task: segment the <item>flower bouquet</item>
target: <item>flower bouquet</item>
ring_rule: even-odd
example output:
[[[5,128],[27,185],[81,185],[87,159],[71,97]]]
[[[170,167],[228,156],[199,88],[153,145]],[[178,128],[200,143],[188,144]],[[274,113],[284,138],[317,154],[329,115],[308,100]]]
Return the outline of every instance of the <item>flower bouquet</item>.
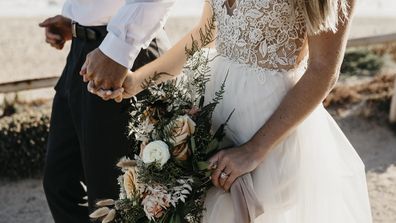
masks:
[[[210,179],[211,172],[207,160],[220,149],[220,143],[225,135],[224,130],[226,123],[222,124],[216,131],[212,131],[212,114],[216,106],[221,100],[224,93],[224,83],[210,103],[204,103],[204,93],[209,71],[209,54],[207,50],[198,50],[195,40],[192,49],[186,50],[188,58],[184,73],[180,78],[157,85],[155,83],[156,79],[165,74],[156,74],[153,79],[147,80],[144,87],[147,91],[138,98],[132,98],[133,109],[129,126],[130,134],[135,140],[133,159],[124,158],[117,164],[122,170],[124,174],[119,177],[120,195],[118,200],[104,200],[97,203],[98,209],[89,217],[106,222],[140,223],[149,222],[165,222],[173,223],[186,222],[197,223],[201,221],[204,209],[203,205],[206,192],[212,185]]]

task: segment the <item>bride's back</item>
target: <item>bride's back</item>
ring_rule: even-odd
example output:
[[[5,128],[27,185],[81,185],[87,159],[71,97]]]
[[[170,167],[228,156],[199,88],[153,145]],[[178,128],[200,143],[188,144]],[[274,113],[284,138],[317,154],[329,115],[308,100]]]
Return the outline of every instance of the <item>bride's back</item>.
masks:
[[[302,9],[298,6],[294,7],[290,4],[288,0],[236,0],[234,4],[225,0],[213,0],[214,12],[216,17],[218,33],[216,41],[217,49],[218,53],[239,63],[248,64],[257,67],[278,70],[288,70],[296,67],[303,58],[305,54],[306,44],[306,24]]]

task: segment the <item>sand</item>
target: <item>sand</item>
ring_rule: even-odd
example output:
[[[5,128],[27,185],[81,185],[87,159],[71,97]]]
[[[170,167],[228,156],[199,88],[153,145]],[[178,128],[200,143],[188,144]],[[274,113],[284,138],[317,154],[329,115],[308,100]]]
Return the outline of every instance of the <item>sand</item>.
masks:
[[[362,158],[366,166],[369,192],[371,201],[374,223],[396,223],[396,135],[388,127],[354,116],[344,118],[336,118],[341,127]],[[62,72],[65,59],[67,55],[68,46],[62,51],[55,50],[45,44],[43,38],[43,31],[36,26],[42,18],[35,18],[0,18],[0,83],[31,78],[57,76]],[[19,223],[26,222],[49,223],[53,222],[50,215],[41,184],[41,179],[28,179],[16,182],[9,182],[0,179],[0,223]],[[351,37],[356,37],[396,32],[395,18],[371,19],[358,18],[354,22]],[[172,42],[174,42],[192,28],[198,18],[189,18],[177,19],[173,18],[168,22],[167,29]],[[23,92],[18,94],[22,99],[43,98],[51,98],[55,92],[51,89]],[[2,100],[0,94],[0,105]]]

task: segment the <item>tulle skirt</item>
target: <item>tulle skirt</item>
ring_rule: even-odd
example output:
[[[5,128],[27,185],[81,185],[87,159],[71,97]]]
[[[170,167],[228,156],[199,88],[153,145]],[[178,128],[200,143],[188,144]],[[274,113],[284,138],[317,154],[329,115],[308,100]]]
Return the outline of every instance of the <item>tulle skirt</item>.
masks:
[[[367,189],[364,165],[356,152],[336,123],[323,106],[319,105],[290,135],[273,149],[259,167],[252,172],[254,188],[259,200],[264,208],[264,213],[255,219],[255,223],[371,223],[372,221]],[[226,78],[224,98],[215,110],[213,117],[213,126],[218,126],[226,120],[231,111],[235,109],[226,130],[227,137],[234,145],[240,145],[248,141],[265,123],[279,105],[286,94],[296,83],[306,70],[303,62],[298,68],[287,72],[275,72],[270,70],[258,69],[248,65],[236,63],[223,56],[216,56],[211,63],[211,78],[207,85],[206,94],[206,100],[210,101]],[[211,188],[206,199],[203,223],[232,223],[234,218],[233,206],[230,194],[216,188]]]

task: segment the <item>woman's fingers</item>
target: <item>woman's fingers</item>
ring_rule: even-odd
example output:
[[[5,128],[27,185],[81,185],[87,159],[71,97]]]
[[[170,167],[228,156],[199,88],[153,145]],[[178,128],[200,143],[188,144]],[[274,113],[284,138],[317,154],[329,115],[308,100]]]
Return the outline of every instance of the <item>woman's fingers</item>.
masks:
[[[113,91],[109,90],[98,89],[97,91],[96,89],[96,94],[104,100],[106,101],[110,99],[109,96],[110,94],[111,96],[112,92]]]
[[[112,91],[111,94],[109,94],[106,96],[110,99],[112,99],[116,101],[116,102],[120,102],[121,99],[121,102],[123,98],[122,96],[124,92],[124,88],[119,88],[119,89]]]
[[[239,163],[235,160],[240,158],[240,156],[234,156],[232,148],[227,150],[223,150],[218,153],[208,160],[210,164],[208,168],[213,170],[211,178],[213,183],[215,187],[221,188],[225,191],[229,191],[232,185],[238,177],[244,173],[245,167]]]
[[[108,101],[106,100],[111,100],[113,99],[119,102],[119,100],[122,100],[122,95],[124,91],[123,87],[113,91],[111,90],[106,90],[100,89],[97,91],[97,95],[101,97],[102,99]]]
[[[113,99],[118,103],[119,103],[123,101],[123,96],[122,95],[115,98]]]
[[[226,167],[222,172],[220,175],[219,182],[220,188],[221,186],[224,190],[224,186],[227,180],[231,175],[232,171],[231,172],[230,168]]]
[[[231,173],[227,178],[223,186],[223,188],[225,191],[229,191],[232,185],[239,176],[236,174]]]
[[[94,81],[89,81],[87,85],[87,89],[90,93],[95,94],[100,97],[104,100],[114,100],[117,102],[121,102],[123,99],[124,88],[120,88],[116,90],[111,90],[97,89],[97,88],[94,83]]]
[[[217,153],[208,160],[209,164],[208,169],[212,169],[213,170],[217,169],[218,163],[218,162],[220,158],[221,153],[219,153],[221,152]]]
[[[217,168],[213,171],[211,178],[214,185],[215,186],[220,188],[221,187],[220,183],[219,179],[220,181],[220,176],[222,172],[223,172],[226,167],[226,166],[225,162],[221,161],[220,161]]]

